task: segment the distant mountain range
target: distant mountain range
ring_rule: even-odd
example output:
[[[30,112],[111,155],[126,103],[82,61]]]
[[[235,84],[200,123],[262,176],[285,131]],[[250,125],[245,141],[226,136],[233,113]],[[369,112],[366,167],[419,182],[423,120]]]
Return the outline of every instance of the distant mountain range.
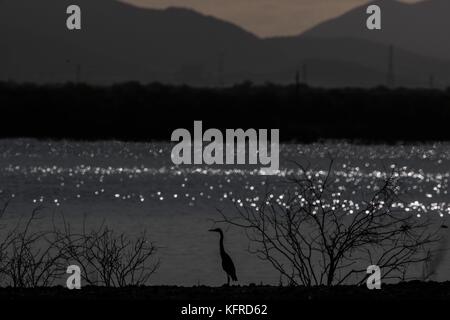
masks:
[[[355,9],[337,18],[325,22],[304,33],[302,36],[328,38],[337,38],[341,37],[361,39],[379,43],[391,44],[422,55],[444,60],[450,60],[450,0],[427,0],[411,4],[404,3],[393,0],[380,0],[371,2],[380,6],[382,13],[382,30],[378,31],[371,31],[364,27],[367,15],[366,12],[367,5]]]
[[[286,83],[292,83],[298,73],[300,79],[312,85],[325,86],[371,86],[386,84],[388,68],[388,45],[394,45],[394,71],[396,84],[404,86],[450,86],[450,43],[448,33],[450,21],[445,14],[450,12],[450,0],[432,0],[412,5],[403,4],[392,0],[374,1],[382,7],[383,31],[368,31],[365,26],[366,6],[353,10],[342,16],[317,26],[299,36],[262,39],[230,23],[186,9],[170,8],[165,10],[143,9],[112,0],[38,0],[0,0],[0,35],[2,42],[0,53],[0,80],[12,79],[18,81],[47,82],[80,81],[99,84],[127,81],[182,83],[193,85],[227,85],[244,81]],[[67,6],[75,2],[82,8],[82,31],[68,31],[65,26]]]

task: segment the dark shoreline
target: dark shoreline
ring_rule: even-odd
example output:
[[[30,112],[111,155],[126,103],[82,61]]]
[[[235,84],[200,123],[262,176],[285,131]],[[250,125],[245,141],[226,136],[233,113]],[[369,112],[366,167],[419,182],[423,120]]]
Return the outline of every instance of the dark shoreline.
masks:
[[[0,288],[0,300],[78,300],[107,301],[111,300],[126,301],[165,301],[180,302],[184,301],[201,302],[230,301],[265,302],[326,301],[330,300],[343,301],[364,301],[368,300],[387,301],[429,300],[444,301],[450,301],[450,281],[444,282],[428,282],[412,281],[396,284],[383,284],[381,290],[369,290],[365,285],[361,286],[311,287],[313,288],[298,287],[254,286],[209,287],[205,286],[193,287],[161,286],[150,286],[115,288],[97,287],[85,287],[80,290],[69,290],[62,286],[43,288],[31,288],[27,289],[17,288]]]
[[[75,291],[70,291],[62,287],[34,289],[0,289],[0,307],[3,313],[11,312],[16,318],[19,314],[30,318],[41,316],[46,319],[102,319],[133,319],[137,318],[152,319],[265,319],[269,320],[288,319],[343,319],[350,320],[427,318],[447,312],[450,299],[450,282],[440,283],[427,283],[413,282],[394,285],[382,285],[382,290],[368,290],[366,286],[356,287],[315,288],[311,289],[287,287],[223,287],[219,288],[203,287],[184,288],[180,287],[148,287],[113,289],[89,287]],[[213,316],[205,314],[195,314],[193,310],[201,309],[216,309]],[[246,308],[246,314],[239,314],[239,308]],[[265,315],[255,314],[254,310],[265,311]]]
[[[256,86],[248,82],[224,88],[175,86],[156,83],[145,85],[137,83],[125,83],[104,87],[80,84],[38,85],[0,82],[0,101],[2,116],[5,120],[0,128],[0,138],[10,138],[25,137],[41,139],[60,139],[93,141],[106,140],[133,141],[169,141],[174,129],[185,128],[192,132],[194,120],[202,120],[204,128],[231,129],[280,129],[281,142],[295,142],[308,143],[326,140],[344,140],[359,143],[408,143],[450,141],[448,126],[450,119],[450,90],[391,88],[379,87],[370,89],[354,88],[327,89],[309,87],[305,85],[289,85],[285,86],[270,84]]]

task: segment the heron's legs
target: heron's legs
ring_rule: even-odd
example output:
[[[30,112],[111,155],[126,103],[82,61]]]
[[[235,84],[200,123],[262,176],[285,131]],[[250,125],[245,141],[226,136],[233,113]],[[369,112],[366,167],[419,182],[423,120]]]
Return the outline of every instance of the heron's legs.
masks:
[[[230,277],[227,273],[227,284],[229,287],[230,283]]]

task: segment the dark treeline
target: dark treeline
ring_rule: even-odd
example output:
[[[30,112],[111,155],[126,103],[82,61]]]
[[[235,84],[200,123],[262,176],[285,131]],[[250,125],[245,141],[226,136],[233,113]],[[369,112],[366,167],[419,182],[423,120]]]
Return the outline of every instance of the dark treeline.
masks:
[[[177,128],[186,128],[192,131],[194,120],[202,120],[204,128],[218,128],[223,130],[227,128],[279,128],[281,139],[285,141],[309,142],[324,139],[345,139],[362,142],[433,141],[450,140],[450,90],[406,89],[389,90],[385,88],[363,89],[350,88],[336,89],[323,89],[304,86],[278,86],[274,85],[256,86],[246,83],[226,88],[197,88],[156,84],[144,85],[128,83],[105,87],[97,87],[80,84],[52,85],[41,86],[28,84],[0,83],[0,103],[1,113],[0,138],[23,137],[90,140],[111,139],[144,141],[155,140],[170,140],[172,131]]]

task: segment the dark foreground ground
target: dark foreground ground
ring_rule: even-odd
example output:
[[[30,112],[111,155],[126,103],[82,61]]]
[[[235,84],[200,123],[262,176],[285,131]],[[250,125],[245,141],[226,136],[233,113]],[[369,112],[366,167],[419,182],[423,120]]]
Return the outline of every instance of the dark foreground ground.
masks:
[[[302,288],[257,286],[212,288],[208,287],[134,287],[117,289],[111,288],[88,287],[73,292],[61,287],[34,289],[16,289],[6,288],[0,289],[0,316],[2,320],[4,314],[12,313],[15,317],[53,319],[175,319],[268,319],[350,319],[424,319],[448,313],[450,298],[450,282],[440,283],[409,282],[395,285],[384,285],[381,290],[370,291],[365,287],[344,286],[332,288],[319,287],[310,289]],[[215,308],[214,314],[197,314],[198,308]],[[239,311],[239,305],[245,309],[243,313]]]
[[[198,302],[205,301],[255,301],[260,302],[269,301],[295,301],[346,300],[378,300],[382,301],[397,300],[450,300],[450,282],[441,283],[412,281],[393,285],[386,284],[379,290],[369,290],[365,285],[358,287],[354,286],[320,287],[309,288],[301,287],[246,286],[216,287],[208,287],[204,286],[192,287],[156,286],[116,288],[94,287],[85,287],[80,290],[69,290],[63,287],[27,289],[0,288],[0,300],[51,300],[55,299],[62,300],[118,300],[122,301],[135,300],[158,301],[194,301]]]

